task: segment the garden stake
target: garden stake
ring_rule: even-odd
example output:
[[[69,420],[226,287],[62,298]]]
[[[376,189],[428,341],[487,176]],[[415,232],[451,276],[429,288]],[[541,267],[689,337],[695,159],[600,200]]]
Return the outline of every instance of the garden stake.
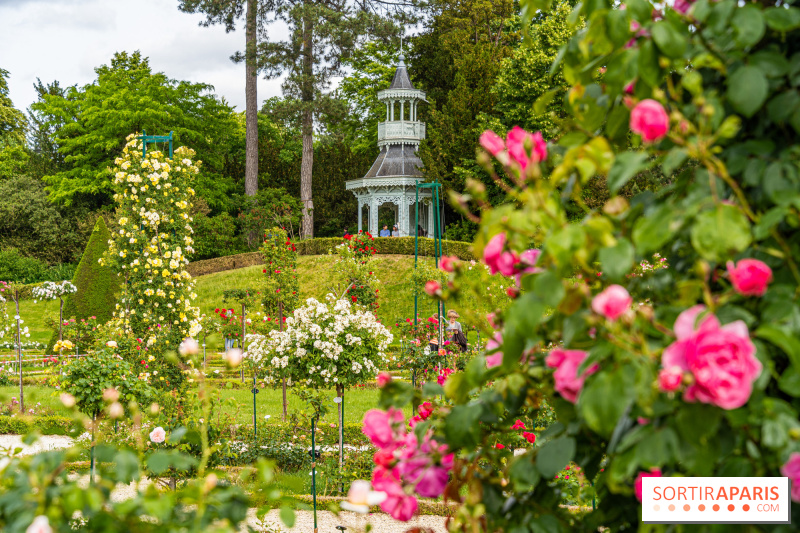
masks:
[[[242,336],[240,345],[243,353],[244,353],[245,349],[246,321],[246,304],[242,301]],[[241,371],[241,380],[244,384],[244,375],[243,371],[245,366],[242,366]]]
[[[14,298],[16,306],[16,315],[17,337],[18,360],[19,366],[19,380],[20,402],[20,412],[24,413],[23,381],[22,366],[22,357],[21,338],[20,325],[19,290],[15,286],[14,291]]]
[[[596,494],[593,488],[593,483],[594,482],[590,481],[590,486],[591,486],[593,491],[592,498],[592,510],[594,511],[596,508],[596,502],[595,497],[596,499]]]
[[[313,502],[314,524],[314,533],[317,533],[318,526],[317,525],[316,493],[315,474],[316,459],[315,444],[315,427],[316,417],[313,417],[311,421],[312,425],[312,432],[311,436],[312,444],[312,494]]]
[[[253,382],[253,387],[252,391],[253,395],[253,415],[254,433],[254,437],[257,436],[257,427],[256,404],[256,394],[259,393],[259,389],[256,386],[256,377],[254,371]]]

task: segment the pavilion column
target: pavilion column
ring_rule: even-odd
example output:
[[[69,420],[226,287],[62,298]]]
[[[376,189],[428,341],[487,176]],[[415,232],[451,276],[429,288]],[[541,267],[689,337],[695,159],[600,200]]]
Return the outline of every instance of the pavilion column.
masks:
[[[394,100],[391,100],[390,103],[390,110],[391,108],[390,119],[392,121],[394,121],[394,110],[395,104]]]
[[[358,202],[358,230],[362,232],[362,220],[363,204],[364,206],[363,202],[359,197]]]
[[[370,233],[374,236],[379,236],[378,223],[378,206],[377,199],[373,197],[374,198],[370,198],[370,229]]]
[[[403,121],[405,120],[405,114],[404,105],[405,101],[401,99],[400,104],[400,120]]]
[[[389,113],[389,104],[388,102],[384,105],[386,105],[386,121],[388,121],[390,116]]]
[[[432,238],[434,235],[434,208],[431,200],[428,204],[428,227],[427,232],[428,230],[428,236]]]

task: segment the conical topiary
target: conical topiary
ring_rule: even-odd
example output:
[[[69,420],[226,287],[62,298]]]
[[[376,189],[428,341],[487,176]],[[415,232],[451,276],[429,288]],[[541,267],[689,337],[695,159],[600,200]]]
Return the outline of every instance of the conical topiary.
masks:
[[[104,220],[101,215],[97,220],[74,276],[73,282],[78,291],[68,296],[64,308],[64,318],[73,317],[79,319],[95,316],[99,323],[104,323],[112,318],[116,303],[116,293],[120,285],[119,279],[109,267],[100,265],[99,260],[108,248],[108,242],[111,236],[105,224]]]

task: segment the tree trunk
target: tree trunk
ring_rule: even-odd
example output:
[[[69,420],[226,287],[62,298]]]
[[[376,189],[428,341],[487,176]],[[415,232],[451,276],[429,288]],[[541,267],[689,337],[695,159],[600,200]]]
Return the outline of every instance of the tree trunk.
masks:
[[[256,36],[257,0],[247,0],[246,27],[246,55],[245,59],[246,67],[246,139],[245,194],[249,196],[255,196],[258,190],[258,126],[257,122],[258,116],[256,50]]]
[[[312,108],[314,92],[313,67],[313,22],[309,14],[305,14],[303,25],[303,73],[301,93],[303,102],[301,131],[302,135],[301,188],[301,200],[303,204],[302,215],[301,238],[306,239],[313,238],[313,210],[312,187],[313,147],[313,117]]]

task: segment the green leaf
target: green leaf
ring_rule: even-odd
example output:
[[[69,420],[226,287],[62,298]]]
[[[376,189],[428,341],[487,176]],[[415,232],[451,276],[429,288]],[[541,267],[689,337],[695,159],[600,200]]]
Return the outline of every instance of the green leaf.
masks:
[[[787,356],[795,370],[800,372],[800,340],[786,332],[779,326],[767,324],[757,329],[755,333],[756,336],[767,341],[781,349]]]
[[[788,367],[783,373],[778,381],[778,386],[780,390],[794,397],[800,397],[800,372],[793,367]]]
[[[293,527],[295,523],[295,514],[293,509],[289,507],[285,506],[281,507],[279,516],[284,525],[289,528]]]
[[[633,240],[637,248],[643,253],[660,250],[663,246],[675,233],[679,229],[682,222],[675,210],[674,206],[665,204],[641,217],[637,219],[634,225],[633,235]]]
[[[686,38],[672,23],[667,20],[661,20],[653,25],[651,32],[653,39],[663,54],[668,57],[673,58],[679,58],[683,56],[686,51],[688,43]]]
[[[613,370],[604,369],[596,375],[589,377],[579,397],[578,407],[586,422],[589,427],[604,437],[609,437],[612,433],[619,420],[633,399],[634,390],[631,386],[633,369],[629,367],[620,367]]]
[[[551,479],[573,459],[576,448],[576,442],[574,438],[570,437],[561,437],[547,443],[538,450],[536,461],[536,466],[545,479]]]
[[[738,207],[724,204],[716,206],[713,210],[703,212],[698,215],[691,231],[691,242],[696,251],[704,258],[710,261],[722,261],[747,248],[751,241],[750,224],[746,217]]]
[[[800,9],[792,7],[788,8],[778,7],[772,7],[765,10],[765,17],[767,25],[772,29],[779,32],[787,32],[795,29],[800,28]]]
[[[513,458],[510,466],[508,470],[509,474],[509,478],[519,492],[528,492],[532,490],[540,480],[541,476],[539,472],[532,463],[530,455],[522,455]]]
[[[470,405],[458,405],[452,408],[450,413],[445,420],[444,432],[448,443],[450,443],[455,447],[464,447],[469,448],[477,445],[480,430],[478,423],[481,413],[481,406],[472,404]]]
[[[612,194],[616,194],[630,179],[640,172],[648,168],[648,154],[643,152],[623,152],[616,157],[607,177],[608,185]]]
[[[643,81],[652,87],[659,87],[661,80],[661,69],[659,63],[659,57],[655,47],[652,41],[647,40],[640,45],[638,71]]]
[[[675,169],[681,166],[687,159],[688,155],[685,149],[678,147],[671,149],[665,157],[661,165],[664,175],[668,177],[672,175]]]
[[[789,62],[782,54],[766,50],[757,52],[751,55],[748,61],[750,65],[758,68],[763,72],[765,76],[775,78],[785,76],[790,68]]]
[[[435,382],[426,382],[422,388],[422,394],[424,398],[429,398],[441,395],[444,391],[442,386]]]
[[[602,248],[599,252],[599,257],[603,274],[614,280],[620,279],[631,270],[634,260],[634,247],[626,238],[620,238],[614,247]]]
[[[147,457],[147,466],[149,470],[158,475],[169,469],[172,464],[172,459],[171,455],[163,451],[158,451]]]
[[[748,118],[754,115],[761,107],[767,98],[768,92],[768,83],[764,74],[759,68],[750,66],[742,66],[729,77],[728,82],[727,98],[734,110]]]
[[[760,41],[765,32],[765,25],[764,16],[759,8],[752,5],[747,5],[736,10],[731,20],[731,25],[735,31],[734,38],[740,46],[747,47],[753,46]]]

